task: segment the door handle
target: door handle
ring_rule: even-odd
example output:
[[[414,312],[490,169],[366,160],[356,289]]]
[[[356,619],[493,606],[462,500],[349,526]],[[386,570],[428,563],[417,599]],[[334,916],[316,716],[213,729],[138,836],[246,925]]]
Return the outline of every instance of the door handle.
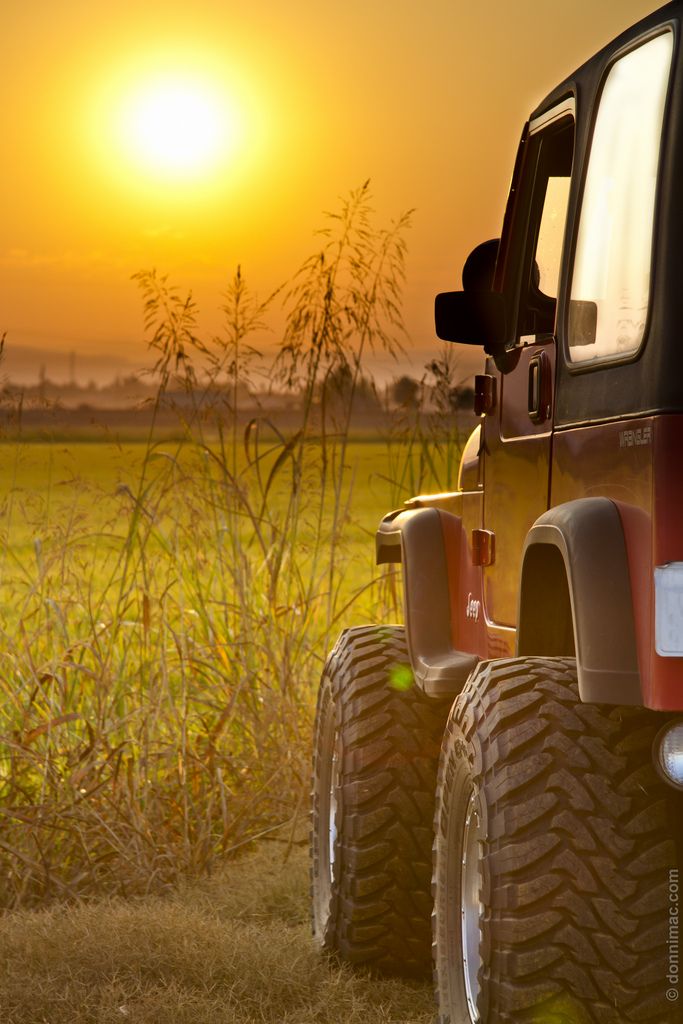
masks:
[[[551,410],[551,374],[550,361],[545,353],[541,352],[533,357],[529,363],[528,392],[528,411],[530,419],[535,423],[544,423],[550,418]]]

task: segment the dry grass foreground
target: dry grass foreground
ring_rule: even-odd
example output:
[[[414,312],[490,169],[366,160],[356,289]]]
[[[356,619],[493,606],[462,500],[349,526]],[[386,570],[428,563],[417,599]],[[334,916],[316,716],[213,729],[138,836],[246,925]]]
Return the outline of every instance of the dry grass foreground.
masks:
[[[228,865],[220,876],[188,886],[169,896],[126,901],[120,899],[92,900],[40,910],[10,912],[0,919],[0,1021],[5,1024],[252,1024],[268,1022],[292,1024],[431,1024],[435,1016],[431,988],[394,980],[376,980],[326,961],[313,946],[308,921],[308,883],[306,855],[296,847],[285,861],[282,844],[272,844],[256,853]]]

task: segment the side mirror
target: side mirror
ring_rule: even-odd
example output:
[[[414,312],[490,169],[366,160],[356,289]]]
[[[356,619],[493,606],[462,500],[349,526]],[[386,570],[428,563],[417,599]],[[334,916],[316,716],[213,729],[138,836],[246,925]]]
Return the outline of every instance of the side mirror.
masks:
[[[483,345],[487,353],[503,345],[506,339],[506,313],[503,295],[491,290],[493,281],[499,245],[499,240],[495,239],[483,243],[475,248],[467,259],[463,268],[462,276],[464,291],[443,293],[436,296],[435,305],[435,322],[437,336],[443,340],[466,344]]]
[[[506,336],[506,320],[503,296],[499,293],[479,291],[475,292],[462,291],[437,294],[435,301],[435,323],[437,336],[443,340],[465,344],[484,346],[486,350],[504,344]]]

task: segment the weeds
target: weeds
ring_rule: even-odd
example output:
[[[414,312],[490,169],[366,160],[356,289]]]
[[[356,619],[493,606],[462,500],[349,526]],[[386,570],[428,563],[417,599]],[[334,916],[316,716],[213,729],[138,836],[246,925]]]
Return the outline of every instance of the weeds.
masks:
[[[262,302],[252,295],[239,268],[225,293],[223,333],[210,341],[197,336],[195,303],[153,272],[136,275],[144,300],[146,330],[157,359],[155,413],[175,396],[183,440],[171,445],[155,440],[154,417],[136,479],[120,485],[111,514],[95,493],[55,514],[41,508],[33,548],[15,548],[11,532],[18,499],[8,500],[2,548],[7,613],[0,635],[0,817],[0,904],[11,907],[52,898],[66,899],[90,893],[136,894],[154,892],[214,870],[217,861],[261,836],[278,836],[287,844],[307,811],[310,714],[322,659],[369,579],[353,579],[347,530],[352,519],[352,476],[347,463],[352,404],[364,386],[363,355],[377,345],[398,352],[402,330],[400,304],[408,216],[385,230],[374,229],[366,185],[330,217],[318,250],[283,293],[288,318],[274,373],[301,395],[299,426],[286,436],[265,419],[252,420],[243,431],[237,412],[237,390],[266,364],[252,341],[276,296]],[[367,613],[381,623],[383,594],[377,583]],[[327,401],[332,379],[346,379],[341,400]],[[427,452],[426,434],[412,437]]]

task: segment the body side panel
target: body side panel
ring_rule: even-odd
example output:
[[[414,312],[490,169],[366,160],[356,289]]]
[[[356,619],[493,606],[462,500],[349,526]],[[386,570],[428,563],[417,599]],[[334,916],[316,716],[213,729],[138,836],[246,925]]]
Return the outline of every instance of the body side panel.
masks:
[[[495,369],[499,399],[498,408],[484,420],[485,453],[484,461],[484,528],[495,533],[496,552],[493,564],[484,569],[484,597],[487,618],[498,626],[514,628],[517,620],[517,609],[523,544],[527,533],[538,516],[548,508],[548,500],[551,442],[551,421],[532,423],[528,410],[529,363],[541,353],[547,359],[549,376],[554,376],[554,344],[530,344],[520,350],[516,364],[505,373]]]
[[[555,432],[551,481],[551,507],[581,498],[602,497],[612,500],[618,510],[626,548],[633,612],[633,624],[643,698],[643,703],[648,703],[651,692],[650,667],[650,637],[652,570],[652,553],[651,548],[653,475],[652,452],[653,420],[649,416],[637,420],[589,425]]]

